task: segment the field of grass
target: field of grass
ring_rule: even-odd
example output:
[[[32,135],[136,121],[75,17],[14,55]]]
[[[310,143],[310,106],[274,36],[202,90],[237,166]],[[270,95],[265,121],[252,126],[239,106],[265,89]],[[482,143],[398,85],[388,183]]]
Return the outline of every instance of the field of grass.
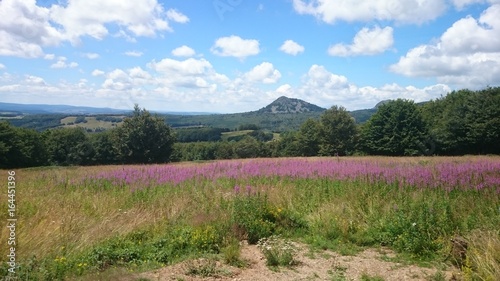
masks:
[[[91,129],[93,130],[102,128],[107,129],[115,128],[115,127],[120,125],[122,123],[115,123],[107,121],[100,120],[96,120],[96,117],[85,117],[86,123],[70,124],[75,122],[77,117],[73,116],[72,116],[64,118],[60,120],[62,127],[69,127],[67,128],[76,127],[81,127],[87,129]],[[124,116],[119,116],[122,117]]]
[[[241,131],[237,131],[223,132],[221,138],[223,140],[228,140],[228,138],[242,136],[246,135],[254,131],[252,130],[239,130]]]
[[[331,249],[348,255],[367,247],[389,246],[409,261],[444,262],[458,266],[467,280],[498,280],[500,273],[500,157],[389,158],[385,157],[354,157],[350,158],[303,158],[232,160],[202,163],[183,163],[163,165],[147,165],[20,169],[15,171],[17,215],[16,238],[16,273],[20,280],[89,280],[84,276],[117,268],[138,272],[205,255],[226,255],[237,240],[247,239],[249,243],[256,243],[262,238],[277,235],[309,244],[312,248]],[[3,227],[0,232],[2,246],[0,276],[8,275],[7,252],[8,229]],[[0,220],[7,222],[8,199],[3,195],[0,205]],[[459,239],[467,242],[466,255],[456,252],[455,243]],[[8,174],[3,169],[5,191]]]

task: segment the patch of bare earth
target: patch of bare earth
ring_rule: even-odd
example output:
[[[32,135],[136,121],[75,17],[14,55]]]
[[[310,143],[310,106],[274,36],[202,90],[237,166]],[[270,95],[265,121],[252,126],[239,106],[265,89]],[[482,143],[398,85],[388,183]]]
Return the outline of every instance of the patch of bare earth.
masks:
[[[295,258],[299,262],[295,266],[288,268],[281,267],[277,270],[273,270],[267,267],[265,259],[263,255],[256,245],[249,245],[245,242],[241,250],[241,259],[246,262],[247,266],[240,268],[230,266],[218,261],[216,262],[203,259],[181,263],[138,275],[135,277],[156,281],[179,280],[191,281],[204,280],[265,281],[286,280],[290,281],[299,280],[360,280],[363,275],[380,277],[387,281],[416,280],[430,280],[439,271],[434,268],[426,268],[413,265],[405,265],[395,262],[384,260],[384,257],[393,257],[396,255],[389,249],[368,249],[355,256],[343,256],[331,251],[324,251],[311,253],[307,246],[295,243],[299,249]],[[459,272],[450,268],[442,272],[446,280],[460,280]],[[193,268],[197,268],[200,272],[192,274]],[[209,275],[201,276],[204,272]]]

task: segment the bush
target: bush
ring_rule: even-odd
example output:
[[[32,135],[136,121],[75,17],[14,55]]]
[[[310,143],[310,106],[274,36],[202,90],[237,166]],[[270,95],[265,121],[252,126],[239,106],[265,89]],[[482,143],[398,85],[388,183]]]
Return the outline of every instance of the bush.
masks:
[[[238,193],[234,201],[233,214],[233,221],[236,227],[243,230],[243,234],[248,240],[248,244],[255,244],[262,238],[272,235],[275,229],[275,218],[268,203],[267,195],[261,195],[260,193],[252,194],[252,190],[250,186],[246,186],[246,191],[241,192],[238,186],[234,188]]]

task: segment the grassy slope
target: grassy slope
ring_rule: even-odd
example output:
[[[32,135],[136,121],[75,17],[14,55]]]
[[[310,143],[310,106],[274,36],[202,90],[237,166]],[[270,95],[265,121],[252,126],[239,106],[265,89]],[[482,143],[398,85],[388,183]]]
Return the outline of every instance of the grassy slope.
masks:
[[[451,246],[449,239],[451,235],[459,234],[470,240],[470,257],[464,267],[470,276],[500,274],[500,270],[495,260],[499,258],[500,236],[498,229],[500,199],[496,190],[444,192],[440,190],[405,188],[384,185],[370,186],[362,182],[343,182],[318,179],[267,178],[257,177],[246,179],[192,180],[173,186],[169,184],[140,189],[135,188],[147,186],[145,182],[138,186],[114,186],[107,182],[93,183],[80,181],[104,171],[121,170],[120,166],[98,167],[22,169],[17,171],[17,191],[19,224],[17,231],[19,245],[17,255],[25,274],[53,279],[69,274],[83,274],[112,266],[124,266],[131,269],[156,267],[200,253],[219,253],[227,242],[235,238],[235,222],[245,226],[260,235],[271,233],[291,233],[296,238],[322,248],[330,248],[348,253],[360,247],[387,244],[417,259],[446,259]],[[392,158],[353,158],[351,161],[398,161],[402,165],[432,165],[446,161],[475,161],[500,158]],[[247,186],[262,195],[251,197],[237,197],[233,191],[236,184],[244,190]],[[0,241],[7,241],[8,230],[2,227]],[[431,220],[426,212],[430,208],[438,214]],[[7,221],[7,212],[0,212],[0,220]],[[0,210],[7,210],[6,200],[1,201]],[[180,163],[178,167],[204,164]],[[411,228],[413,223],[419,226],[418,231]],[[6,254],[0,259],[5,266]]]

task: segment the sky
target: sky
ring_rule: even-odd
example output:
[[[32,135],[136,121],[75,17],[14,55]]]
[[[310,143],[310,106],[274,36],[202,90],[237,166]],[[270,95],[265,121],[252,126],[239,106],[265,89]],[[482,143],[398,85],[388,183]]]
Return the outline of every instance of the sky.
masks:
[[[476,90],[500,85],[500,0],[176,0],[0,0],[0,102],[35,104],[57,104],[130,109],[136,104],[151,111],[232,113],[258,110],[281,96],[300,99],[327,108],[336,105],[352,110],[371,108],[381,100],[404,98],[419,102],[439,98],[452,91],[466,88]]]

